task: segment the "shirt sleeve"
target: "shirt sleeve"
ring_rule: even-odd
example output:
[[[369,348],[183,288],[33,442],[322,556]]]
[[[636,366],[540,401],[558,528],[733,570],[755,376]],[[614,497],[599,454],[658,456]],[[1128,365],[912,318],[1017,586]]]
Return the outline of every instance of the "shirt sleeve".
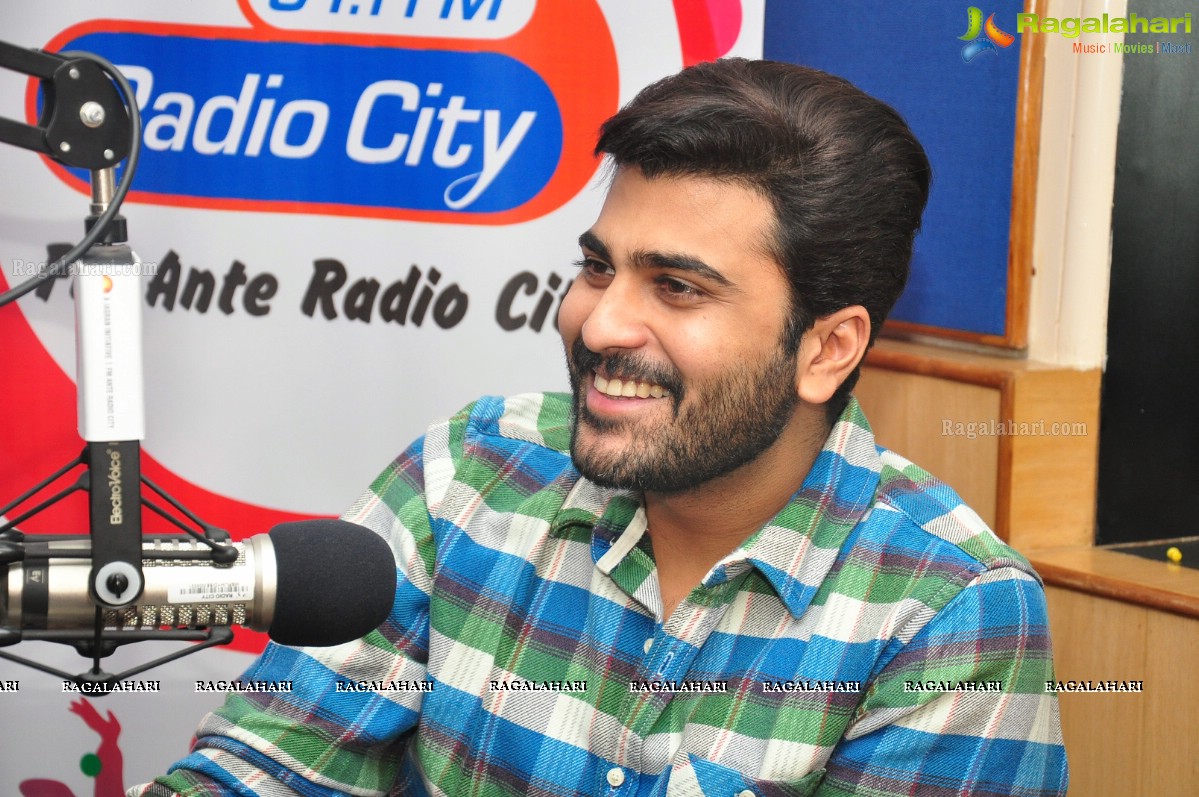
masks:
[[[830,757],[824,781],[815,793],[821,797],[860,795],[879,797],[919,794],[1046,796],[1066,794],[1067,769],[1056,696],[1046,686],[1054,677],[1044,591],[1036,578],[1014,567],[1003,567],[981,573],[933,615],[916,619],[924,625],[898,636],[912,635],[872,683],[853,723]]]
[[[244,682],[290,683],[291,692],[232,693],[222,707],[202,719],[191,754],[153,783],[128,789],[128,797],[191,797],[195,795],[302,795],[317,797],[347,794],[383,796],[407,777],[405,758],[407,744],[418,719],[427,672],[430,592],[435,550],[425,476],[452,472],[454,464],[448,452],[452,434],[446,426],[434,428],[390,465],[343,517],[377,532],[390,543],[397,563],[397,592],[391,613],[382,626],[356,642],[324,648],[290,648],[271,643],[241,678]]]

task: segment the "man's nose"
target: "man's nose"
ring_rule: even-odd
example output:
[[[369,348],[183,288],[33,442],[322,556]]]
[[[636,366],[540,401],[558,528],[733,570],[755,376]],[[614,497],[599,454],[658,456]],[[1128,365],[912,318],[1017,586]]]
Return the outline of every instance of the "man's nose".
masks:
[[[645,345],[648,338],[647,315],[644,298],[635,282],[631,280],[623,280],[618,276],[604,290],[583,323],[581,335],[584,343],[591,351],[600,352],[611,349],[638,349]]]

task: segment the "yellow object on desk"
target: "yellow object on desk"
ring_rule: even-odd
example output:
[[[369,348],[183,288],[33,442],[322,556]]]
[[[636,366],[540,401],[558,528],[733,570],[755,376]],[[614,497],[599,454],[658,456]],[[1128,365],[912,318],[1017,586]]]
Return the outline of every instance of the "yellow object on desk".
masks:
[[[1171,546],[1166,552],[1166,557],[1172,562],[1176,564],[1180,562],[1182,558],[1182,553],[1178,547]]]

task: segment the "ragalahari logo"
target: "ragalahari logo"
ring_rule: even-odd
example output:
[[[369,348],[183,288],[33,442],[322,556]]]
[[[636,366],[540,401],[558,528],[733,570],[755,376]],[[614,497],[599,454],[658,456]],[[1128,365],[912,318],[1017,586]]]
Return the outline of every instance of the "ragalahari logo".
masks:
[[[1004,32],[994,23],[994,14],[989,15],[984,24],[982,11],[977,7],[972,6],[967,9],[968,27],[966,33],[957,38],[968,43],[962,49],[962,59],[967,63],[971,62],[976,56],[988,51],[998,53],[998,48],[1006,48],[1012,44],[1015,39],[1014,35]]]

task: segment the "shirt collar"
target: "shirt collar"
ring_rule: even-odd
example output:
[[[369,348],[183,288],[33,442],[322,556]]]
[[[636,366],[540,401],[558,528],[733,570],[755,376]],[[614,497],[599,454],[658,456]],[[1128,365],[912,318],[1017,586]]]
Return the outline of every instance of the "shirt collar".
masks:
[[[852,530],[871,508],[880,483],[881,463],[872,431],[856,399],[851,398],[829,435],[800,488],[782,510],[737,550],[765,576],[793,617],[799,618],[807,608],[832,566]]]
[[[590,550],[597,569],[609,578],[624,593],[638,602],[652,615],[660,603],[656,579],[648,577],[655,571],[654,562],[644,541],[647,525],[644,505],[638,492],[599,487],[585,478],[577,478],[554,522],[555,533],[561,536],[571,535],[574,528],[585,527],[590,531]]]

